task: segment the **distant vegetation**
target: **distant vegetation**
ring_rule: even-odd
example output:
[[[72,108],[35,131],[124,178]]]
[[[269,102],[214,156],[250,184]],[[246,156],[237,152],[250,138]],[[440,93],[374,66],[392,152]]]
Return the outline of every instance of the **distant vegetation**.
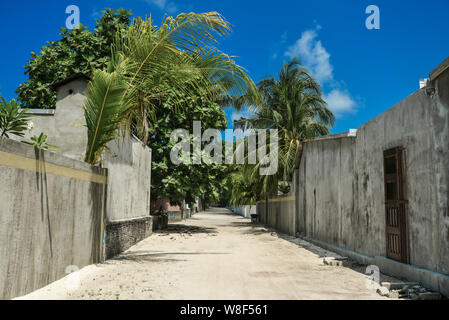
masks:
[[[333,126],[335,121],[334,115],[327,107],[326,103],[322,98],[321,90],[319,85],[300,64],[298,60],[294,59],[288,63],[284,63],[277,79],[271,77],[258,82],[258,88],[264,102],[253,106],[254,116],[246,121],[249,128],[268,129],[277,129],[279,137],[279,169],[276,175],[264,176],[259,174],[260,164],[254,165],[246,165],[236,168],[236,172],[229,177],[228,185],[231,185],[232,192],[229,200],[231,204],[239,205],[254,204],[258,201],[276,195],[278,191],[285,193],[290,191],[288,184],[292,179],[296,159],[303,140],[329,134],[329,128]]]

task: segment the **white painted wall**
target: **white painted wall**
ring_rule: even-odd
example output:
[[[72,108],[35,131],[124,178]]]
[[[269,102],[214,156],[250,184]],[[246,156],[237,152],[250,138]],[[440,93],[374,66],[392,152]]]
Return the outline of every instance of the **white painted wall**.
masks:
[[[251,214],[256,214],[256,206],[247,205],[247,206],[234,207],[233,205],[232,210],[233,212],[242,216],[249,219],[251,218]]]

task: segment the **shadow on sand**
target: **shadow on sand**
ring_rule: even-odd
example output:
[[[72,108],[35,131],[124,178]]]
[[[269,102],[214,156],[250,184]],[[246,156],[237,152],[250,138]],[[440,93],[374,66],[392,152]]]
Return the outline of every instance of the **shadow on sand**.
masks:
[[[129,251],[115,257],[110,261],[129,261],[142,262],[146,261],[147,262],[151,261],[156,262],[166,262],[187,261],[186,259],[182,259],[168,258],[171,256],[179,256],[202,255],[226,255],[230,253],[218,252],[171,252],[149,251]]]
[[[216,228],[208,227],[204,227],[188,225],[180,224],[169,224],[167,228],[167,229],[153,232],[156,235],[167,235],[167,236],[171,234],[213,234],[217,233],[217,232]]]

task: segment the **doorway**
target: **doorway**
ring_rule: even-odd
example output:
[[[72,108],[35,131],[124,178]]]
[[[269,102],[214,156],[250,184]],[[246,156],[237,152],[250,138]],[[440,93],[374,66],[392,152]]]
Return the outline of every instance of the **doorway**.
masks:
[[[401,147],[397,147],[389,150],[384,151],[384,173],[385,195],[386,229],[386,245],[387,257],[405,263],[409,263],[408,246],[408,225],[407,216],[408,202],[406,198],[405,167],[405,149]]]

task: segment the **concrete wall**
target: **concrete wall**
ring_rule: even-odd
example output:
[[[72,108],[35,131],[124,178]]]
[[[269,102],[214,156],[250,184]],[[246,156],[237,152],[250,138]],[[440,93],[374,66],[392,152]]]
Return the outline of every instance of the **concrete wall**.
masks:
[[[104,168],[108,168],[109,177],[107,205],[107,217],[108,221],[116,221],[130,219],[150,217],[151,164],[152,158],[151,150],[143,145],[140,141],[132,137],[110,143],[111,154],[105,154]]]
[[[107,229],[106,239],[109,247],[118,248],[124,248],[131,242],[126,240],[122,243],[114,243],[119,239],[128,239],[130,234],[135,233],[131,238],[140,238],[142,233],[138,218],[146,219],[150,217],[151,163],[151,150],[145,146],[137,139],[128,134],[123,136],[120,140],[111,142],[108,146],[110,152],[104,152],[102,166],[108,169],[109,181],[107,188],[106,218],[108,223],[116,222],[123,223],[123,228],[112,227]],[[48,142],[59,147],[59,153],[67,157],[78,160],[84,160],[85,153],[87,148],[87,131],[83,109],[88,83],[86,79],[79,78],[70,81],[56,88],[57,101],[55,110],[30,110],[29,113],[33,115],[32,121],[34,126],[32,130],[26,134],[24,139],[28,140],[32,135],[39,135],[42,131],[48,135]],[[136,222],[133,229],[127,221]],[[124,234],[118,236],[117,232],[124,230]],[[109,230],[116,230],[110,234]]]
[[[358,177],[358,209],[362,219],[366,224],[371,241],[364,250],[366,254],[384,256],[386,251],[385,242],[385,206],[383,168],[383,151],[400,145],[405,148],[406,157],[405,166],[407,199],[409,200],[408,209],[409,248],[410,264],[449,274],[449,266],[448,255],[443,255],[449,248],[447,212],[447,201],[445,208],[441,207],[437,197],[443,195],[447,200],[447,185],[449,181],[446,176],[441,175],[441,171],[447,172],[449,168],[442,159],[447,158],[449,150],[447,143],[449,135],[435,126],[435,122],[439,120],[448,124],[449,102],[443,107],[438,96],[430,97],[426,94],[426,89],[421,89],[391,109],[361,127],[356,142],[356,170]],[[438,146],[438,140],[443,140],[445,145]],[[440,111],[436,105],[440,105]]]
[[[134,137],[129,134],[117,141],[113,141],[108,145],[110,152],[103,155],[103,167],[108,169],[109,179],[108,190],[107,217],[108,221],[116,221],[126,219],[142,218],[150,216],[151,162],[151,150]],[[58,153],[70,158],[83,161],[87,147],[87,131],[83,108],[88,82],[84,79],[76,79],[56,88],[57,100],[55,110],[30,110],[34,127],[23,139],[13,138],[20,140],[27,140],[34,135],[39,135],[42,131],[48,135],[48,142],[59,147]]]
[[[251,214],[255,214],[257,213],[256,206],[248,205],[246,206],[232,207],[232,211],[237,214],[249,219],[251,218]]]
[[[435,205],[432,213],[427,222],[437,234],[433,235],[426,234],[428,239],[431,239],[431,245],[433,249],[432,253],[440,255],[441,259],[432,259],[438,265],[437,270],[449,274],[449,68],[432,83],[435,89],[435,93],[433,99],[432,112],[430,113],[431,133],[434,149],[431,161],[433,165],[432,175],[434,180],[435,191],[433,198]],[[419,236],[419,229],[415,221],[414,228],[414,237]],[[426,264],[421,259],[419,263]],[[420,248],[415,246],[415,250]]]
[[[360,127],[356,138],[345,137],[341,135],[327,137],[305,142],[301,162],[297,173],[298,181],[296,188],[297,206],[297,229],[301,235],[372,257],[382,257],[386,256],[383,151],[400,146],[405,148],[405,162],[406,190],[408,202],[408,228],[410,265],[440,273],[438,283],[426,281],[446,294],[449,290],[449,241],[449,69],[432,84],[435,88],[434,94],[429,87],[417,91],[390,109]],[[391,260],[390,267],[385,263],[388,259],[382,259],[383,268],[390,270],[399,270]]]
[[[295,194],[290,194],[290,195],[269,199],[268,202],[262,201],[257,203],[257,213],[259,216],[259,221],[264,224],[268,226],[276,229],[282,232],[293,236],[296,235],[296,222],[295,199]]]
[[[65,276],[67,267],[73,265],[81,268],[87,265],[101,261],[102,224],[107,176],[107,171],[54,153],[37,151],[31,146],[8,139],[0,138],[0,295],[0,299],[7,299],[27,294]]]
[[[344,135],[331,139],[318,139],[305,144],[296,187],[296,193],[298,209],[296,223],[297,230],[300,234],[344,246],[354,250],[359,245],[358,234],[352,232],[360,229],[365,230],[362,220],[354,218],[359,215],[357,208],[357,197],[354,166],[355,152],[355,143],[354,138],[348,138]]]
[[[26,133],[25,137],[20,139],[13,137],[13,139],[26,140],[35,135],[39,135],[43,131],[48,137],[48,143],[59,147],[61,155],[80,161],[84,161],[87,144],[87,129],[85,126],[85,120],[82,106],[85,99],[85,94],[88,84],[86,80],[78,79],[66,84],[58,88],[56,92],[57,101],[55,110],[43,110],[35,109],[29,111],[34,117],[30,120],[34,125],[33,129]]]
[[[168,213],[167,211],[168,221],[169,223],[178,222],[182,221],[184,217],[183,216],[183,212],[181,211],[169,211]]]
[[[296,234],[365,263],[377,264],[386,273],[420,282],[432,289],[449,296],[449,67],[426,87],[417,91],[390,109],[360,127],[356,137],[350,137],[346,134],[331,135],[304,142],[301,159],[294,176],[292,202],[287,198],[275,198],[257,203],[257,211],[261,222],[290,234]],[[410,266],[386,258],[386,232],[383,152],[394,147],[403,147],[405,151],[406,196],[408,201],[408,230]],[[290,212],[294,212],[295,219],[291,217]]]

